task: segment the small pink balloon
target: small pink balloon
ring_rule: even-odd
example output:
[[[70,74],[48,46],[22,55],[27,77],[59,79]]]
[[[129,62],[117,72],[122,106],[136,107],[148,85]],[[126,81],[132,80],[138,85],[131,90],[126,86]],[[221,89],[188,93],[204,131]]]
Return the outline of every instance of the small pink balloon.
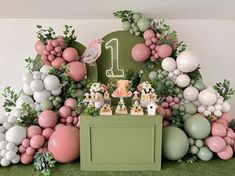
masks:
[[[150,54],[154,55],[156,52],[156,50],[154,50],[150,52],[152,53]]]
[[[180,103],[180,99],[178,97],[174,97],[174,100],[173,100],[176,104]]]
[[[150,57],[151,53],[150,49],[145,44],[141,43],[138,44],[137,44],[132,48],[132,52],[131,52],[133,59],[137,62],[143,62],[145,61]]]
[[[77,100],[73,98],[67,98],[64,103],[64,105],[69,107],[74,110],[77,106]]]
[[[41,56],[42,61],[48,61],[48,56],[44,55]]]
[[[221,119],[226,120],[228,123],[231,122],[232,118],[233,119],[232,113],[230,112],[226,112],[225,114],[224,112],[220,118]]]
[[[227,145],[229,145],[233,146],[234,144],[234,140],[229,137],[226,136],[224,139]]]
[[[57,54],[55,50],[52,50],[50,53],[50,54],[55,56]]]
[[[164,117],[165,115],[165,110],[162,106],[158,106],[157,111],[158,113]]]
[[[170,104],[170,108],[171,107],[176,104],[175,102],[171,102]]]
[[[231,138],[231,139],[235,139],[235,134],[233,130],[234,129],[228,128],[227,132],[227,136]]]
[[[70,78],[74,80],[75,81],[81,81],[85,79],[86,75],[86,66],[82,63],[78,61],[73,61],[75,62],[71,62],[68,64],[69,72]]]
[[[164,120],[163,123],[163,127],[167,127],[171,124],[170,123],[168,120]]]
[[[62,48],[58,46],[58,47],[55,48],[55,51],[58,53],[62,51]]]
[[[170,103],[174,100],[172,96],[167,96],[166,98],[166,102],[169,103]]]
[[[44,51],[43,49],[43,55],[47,55],[46,56],[50,55],[50,52],[49,51],[45,49]]]
[[[149,39],[148,38],[145,42],[145,43],[147,46],[151,46],[152,45],[152,41]]]
[[[70,62],[74,61],[78,59],[78,53],[76,49],[71,47],[66,48],[63,52],[63,54],[62,54],[64,59],[68,62]]]
[[[56,57],[51,63],[52,66],[58,69],[64,64],[65,65],[66,64],[65,60],[61,57]]]
[[[218,153],[217,152],[218,157],[222,159],[223,160],[228,160],[232,158],[233,154],[233,150],[231,146],[229,145],[227,145],[223,151]]]
[[[156,45],[154,44],[153,43],[150,47],[151,50],[155,50]]]
[[[163,102],[162,104],[161,102],[161,106],[164,108],[168,108],[169,106],[170,105],[166,102]]]
[[[171,114],[171,110],[169,109],[165,109],[165,119],[169,117]]]
[[[64,37],[62,36],[58,36],[57,38],[57,42],[58,40],[60,45],[63,49],[65,46]]]
[[[158,33],[156,33],[156,37],[159,41],[161,35]]]
[[[29,164],[33,161],[34,157],[33,155],[28,155],[27,153],[23,153],[20,157],[22,165],[23,164]]]
[[[48,40],[47,39],[47,44],[52,44],[53,39],[52,41],[52,39]]]
[[[60,44],[61,43],[57,40],[53,40],[52,43],[53,47],[58,47]]]
[[[30,146],[30,139],[27,138],[22,141],[22,146],[27,148],[28,147]]]
[[[65,123],[66,121],[66,119],[65,118],[61,118],[60,121],[60,122]]]
[[[43,55],[43,50],[45,50],[45,45],[43,43],[43,41],[42,43],[39,39],[35,44],[35,49],[38,54]]]
[[[26,149],[27,148],[22,145],[20,145],[18,149],[20,153],[25,153]]]
[[[42,133],[42,136],[46,139],[48,140],[54,131],[52,128],[45,128]]]
[[[57,53],[56,55],[57,57],[61,57],[62,55],[62,53]]]
[[[212,126],[211,133],[214,137],[215,136],[225,137],[227,132],[225,127],[222,125],[218,123],[213,123]]]
[[[44,145],[45,139],[42,135],[37,135],[33,137],[32,137],[30,141],[30,146],[34,148],[34,149],[38,149],[42,147]]]
[[[53,61],[55,60],[55,56],[53,55],[49,55],[48,58],[48,60],[52,62]]]
[[[57,116],[55,112],[50,110],[46,110],[42,112],[41,112],[38,119],[39,125],[43,128],[54,128],[57,123]]]
[[[146,30],[143,35],[143,36],[145,40],[150,39],[154,37],[155,37],[155,32],[153,30],[149,29],[150,30]]]
[[[73,122],[73,118],[74,117],[70,116],[66,118],[66,122],[70,124],[74,123]]]
[[[62,118],[66,118],[71,115],[72,111],[70,107],[66,106],[62,106],[61,108],[60,106],[59,113]]]
[[[30,155],[34,155],[36,151],[34,148],[30,147],[29,146],[26,150],[26,154]]]
[[[60,128],[61,127],[66,126],[62,123],[60,123],[56,125],[54,129],[56,130]]]
[[[47,152],[48,150],[48,148],[46,147],[42,147],[44,148],[40,148],[38,151],[38,152],[43,153]]]
[[[154,56],[155,59],[158,59],[159,58],[159,54],[157,53],[155,53]]]
[[[78,120],[78,118],[76,117],[74,117],[73,122],[74,125],[77,124]]]
[[[151,40],[154,44],[157,43],[158,39],[156,37],[152,37],[154,38],[151,38]]]
[[[213,136],[206,139],[206,144],[210,149],[212,151],[216,153],[221,152],[225,149],[226,145],[225,140],[221,137],[217,136]]]
[[[172,52],[172,47],[171,46],[167,44],[162,44],[164,45],[160,45],[160,47],[158,49],[158,53],[161,58],[165,58],[171,56]]]
[[[48,51],[52,51],[54,48],[52,44],[48,44],[46,47],[46,48]]]
[[[27,128],[27,137],[30,138],[31,138],[36,135],[41,135],[42,134],[42,130],[39,126],[33,125],[31,125],[31,126]]]

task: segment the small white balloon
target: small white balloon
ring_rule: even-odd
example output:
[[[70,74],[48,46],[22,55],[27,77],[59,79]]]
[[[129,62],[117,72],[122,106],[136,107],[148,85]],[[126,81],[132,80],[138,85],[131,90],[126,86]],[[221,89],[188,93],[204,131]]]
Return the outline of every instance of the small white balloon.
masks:
[[[15,109],[14,107],[10,113],[10,116],[14,116],[18,118],[20,118],[22,116],[22,112],[20,108],[15,107]]]
[[[193,87],[187,87],[183,92],[184,97],[186,100],[193,101],[197,100],[199,92],[197,88]]]
[[[0,133],[0,141],[4,141],[5,139],[5,135],[2,133]]]
[[[193,71],[197,68],[199,64],[199,60],[197,56],[191,52],[189,51],[184,51],[182,52],[178,55],[178,56],[176,60],[177,66],[178,69],[183,72],[188,73]]]
[[[14,150],[16,146],[15,143],[11,142],[10,142],[6,145],[6,149],[9,150]]]
[[[215,107],[213,106],[208,106],[207,109],[208,110],[211,112],[214,112],[215,111]]]
[[[39,103],[40,103],[44,100],[48,99],[51,95],[51,93],[47,90],[44,89],[43,91],[39,92],[34,92],[34,96],[33,96],[36,102],[37,101]]]
[[[27,95],[33,95],[33,91],[31,90],[30,85],[26,84],[24,84],[23,87],[23,92]]]
[[[224,98],[220,96],[217,100],[216,104],[217,103],[218,104],[222,104],[224,100]]]
[[[179,71],[181,70],[175,69],[173,72],[174,74],[178,76],[181,72]]]
[[[188,86],[190,82],[190,79],[188,75],[184,74],[180,74],[176,79],[176,83],[179,87],[183,88]]]
[[[50,91],[58,89],[60,85],[60,81],[59,81],[58,77],[57,77],[53,75],[48,75],[44,80],[44,85],[46,89]]]
[[[31,90],[34,92],[39,92],[43,90],[44,89],[44,85],[42,80],[33,80],[30,85]]]
[[[206,89],[207,90],[203,90],[199,93],[198,98],[198,99],[202,105],[204,105],[208,106],[213,105],[215,104],[217,100],[217,96],[216,96],[215,92],[214,92],[210,90]]]
[[[0,116],[0,124],[2,124],[8,121],[9,116],[3,114],[1,115]]]
[[[14,153],[18,153],[18,149],[19,149],[17,145],[13,150],[16,152]]]
[[[10,123],[15,124],[17,120],[17,117],[13,116],[9,116],[8,121]]]
[[[14,126],[10,128],[6,133],[6,140],[9,142],[13,142],[17,145],[21,144],[22,141],[24,141],[22,140],[26,138],[26,132],[25,128],[24,128],[20,126]]]
[[[222,111],[225,112],[229,112],[231,108],[230,104],[229,103],[225,101],[225,102],[222,103]]]
[[[52,66],[47,65],[43,65],[40,70],[40,72],[46,75],[48,75],[49,72],[52,68]]]
[[[32,98],[26,95],[22,95],[17,99],[16,104],[16,106],[20,108],[21,108],[22,104],[26,103],[29,104],[33,104],[34,102]]]
[[[2,150],[6,149],[7,143],[8,145],[8,142],[4,140],[5,141],[1,141],[0,144],[0,150]]]
[[[12,127],[12,123],[8,122],[5,122],[3,125],[3,127],[7,130]]]
[[[37,71],[35,71],[32,73],[33,75],[34,80],[40,80],[41,78],[41,72]]]
[[[167,76],[168,74],[168,72],[164,70],[162,72],[163,75]]]
[[[60,95],[62,91],[60,87],[59,89],[58,89],[51,91],[52,95],[56,96]]]
[[[205,107],[201,106],[198,107],[198,112],[201,113],[202,113],[207,109]]]
[[[172,72],[176,69],[176,63],[175,59],[171,58],[172,57],[168,57],[164,59],[163,59],[162,63],[162,67],[165,71]]]
[[[5,158],[2,158],[1,163],[2,166],[5,167],[10,165],[10,161]]]
[[[15,164],[19,163],[20,159],[20,156],[18,155],[16,155],[15,158],[14,158],[10,161],[14,164]]]
[[[41,75],[41,80],[44,80],[45,79],[47,75],[43,73]]]
[[[212,114],[211,111],[207,110],[204,111],[204,116],[206,116],[206,117],[211,115]]]
[[[29,73],[25,73],[22,77],[22,79],[23,83],[28,84],[32,83],[30,82],[33,81],[33,77],[32,73],[28,72]]]
[[[16,154],[14,151],[8,151],[5,156],[7,160],[11,160],[10,161],[15,158]]]
[[[216,104],[215,107],[216,110],[221,111],[222,111],[222,105],[220,104]]]
[[[197,100],[192,102],[198,107],[202,104]]]
[[[2,158],[3,156],[3,159],[8,151],[6,150],[1,150],[0,154]]]
[[[0,133],[4,133],[6,129],[2,126],[0,126]]]
[[[222,112],[217,110],[215,110],[213,114],[217,117],[221,117],[222,116]]]

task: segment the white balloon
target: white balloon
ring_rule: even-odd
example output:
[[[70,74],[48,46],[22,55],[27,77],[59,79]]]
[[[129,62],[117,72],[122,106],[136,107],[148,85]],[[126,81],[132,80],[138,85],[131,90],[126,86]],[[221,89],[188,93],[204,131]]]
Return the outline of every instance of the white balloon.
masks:
[[[211,111],[207,110],[204,111],[204,116],[206,116],[206,117],[211,115]]]
[[[15,164],[19,163],[20,159],[20,156],[18,155],[16,155],[15,158],[14,158],[10,161],[14,164]]]
[[[18,147],[17,145],[14,149],[15,152],[18,153]]]
[[[5,157],[5,156],[7,152],[7,150],[2,150],[0,153],[1,157]]]
[[[216,110],[221,111],[222,111],[222,105],[220,104],[216,104],[215,107]]]
[[[10,161],[15,158],[16,154],[14,151],[8,151],[5,156],[7,160],[11,160]]]
[[[208,106],[207,109],[208,110],[211,112],[214,112],[215,111],[215,107],[213,106]]]
[[[162,67],[165,71],[172,72],[176,69],[176,63],[175,59],[171,58],[172,57],[168,57],[164,59],[163,59],[162,63]]]
[[[33,95],[33,91],[31,90],[30,85],[26,84],[24,84],[23,87],[23,92],[27,95]]]
[[[10,165],[10,161],[5,158],[2,158],[1,163],[2,166],[5,167],[9,165]]]
[[[193,101],[197,100],[197,99],[199,92],[197,88],[193,87],[187,87],[183,92],[184,97],[186,100]]]
[[[32,73],[28,72],[29,73],[25,73],[22,77],[22,79],[23,83],[28,84],[32,83],[30,82],[33,81],[33,77]]]
[[[217,117],[221,117],[222,116],[222,112],[217,110],[215,110],[213,114]]]
[[[42,80],[33,80],[30,85],[31,90],[34,92],[39,92],[43,90],[44,89],[44,85]]]
[[[173,72],[174,74],[178,76],[181,72],[177,69],[176,68]]]
[[[197,56],[191,52],[189,51],[185,51],[181,52],[178,56],[176,60],[177,66],[178,69],[183,72],[187,72],[186,73],[194,71],[198,66],[199,64],[199,60]]]
[[[17,120],[17,117],[13,116],[9,116],[8,121],[10,123],[15,124]]]
[[[47,90],[44,89],[43,91],[39,92],[34,92],[34,96],[33,96],[36,102],[37,101],[39,103],[40,103],[44,100],[48,99],[51,95],[51,93]]]
[[[5,139],[5,135],[2,133],[0,133],[0,141],[4,141]]]
[[[4,133],[5,132],[5,128],[2,126],[0,126],[0,133]]]
[[[60,85],[60,81],[59,80],[56,76],[52,75],[48,75],[44,80],[44,85],[46,89],[51,91],[54,90],[58,89]]]
[[[179,87],[183,88],[188,86],[190,82],[190,79],[188,75],[184,74],[180,74],[176,79],[176,83]]]
[[[201,103],[197,100],[192,102],[197,106],[197,107],[201,105]]]
[[[22,104],[25,103],[29,104],[33,104],[34,102],[32,98],[26,95],[22,95],[17,99],[16,104],[16,106],[20,108],[21,108]]]
[[[7,131],[11,126],[12,128],[12,123],[8,122],[5,122],[3,125],[3,126]]]
[[[0,115],[0,124],[2,124],[8,121],[8,116],[6,115]]]
[[[222,104],[224,100],[224,99],[221,95],[217,100],[217,104]]]
[[[1,141],[0,144],[0,150],[2,150],[6,149],[7,143],[8,145],[8,142],[4,140],[5,141]]]
[[[230,104],[229,103],[225,101],[225,102],[222,103],[222,111],[225,112],[229,112],[231,108]]]
[[[60,87],[59,89],[58,89],[51,91],[52,95],[56,96],[60,95],[62,91]]]
[[[168,76],[171,80],[174,76],[173,72],[169,72],[168,75]]]
[[[22,140],[26,138],[26,132],[25,128],[24,128],[20,126],[14,126],[10,128],[6,133],[6,140],[9,142],[13,142],[17,145],[21,144],[22,141],[24,141]]]
[[[41,80],[44,80],[45,79],[47,75],[43,73],[41,75]]]
[[[14,150],[16,146],[15,143],[11,142],[10,142],[6,145],[6,149],[9,150]]]
[[[31,74],[33,74],[33,78],[36,80],[40,80],[41,78],[41,72],[37,71],[35,71]]]
[[[198,99],[202,105],[204,105],[208,106],[213,105],[215,104],[217,100],[217,96],[216,96],[215,92],[214,92],[210,90],[206,89],[207,90],[203,90],[199,93],[198,98]]]
[[[52,67],[48,65],[43,65],[40,70],[41,73],[48,75],[49,72]]]
[[[14,107],[10,113],[10,116],[14,116],[18,118],[20,118],[22,116],[22,112],[20,108],[15,107],[15,109]]]

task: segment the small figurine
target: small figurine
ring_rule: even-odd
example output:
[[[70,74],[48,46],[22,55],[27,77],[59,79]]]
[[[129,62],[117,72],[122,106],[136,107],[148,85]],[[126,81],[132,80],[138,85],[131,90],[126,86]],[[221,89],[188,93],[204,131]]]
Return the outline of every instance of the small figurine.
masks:
[[[112,110],[110,105],[109,104],[105,104],[101,107],[100,111],[100,115],[112,115]]]
[[[90,94],[88,93],[86,93],[84,94],[85,98],[83,101],[84,104],[87,105],[89,104],[90,100]]]
[[[138,101],[134,101],[136,102],[134,103],[132,108],[131,109],[131,115],[144,115],[142,107],[139,105]]]
[[[124,115],[128,114],[128,112],[123,100],[124,99],[121,99],[118,104],[117,109],[116,107],[115,113],[119,115]]]
[[[104,103],[106,104],[110,104],[111,106],[111,100],[110,95],[108,91],[107,90],[104,94]]]
[[[152,115],[155,116],[156,114],[156,110],[158,106],[155,102],[151,101],[150,102],[147,107],[147,109],[148,115]]]
[[[104,103],[104,99],[102,94],[100,93],[95,93],[95,100],[94,104],[95,102],[95,107],[96,109],[100,109],[103,105]]]
[[[132,99],[132,104],[133,106],[136,101],[139,103],[140,103],[140,99],[138,95],[140,94],[138,93],[140,92],[136,91],[133,93],[134,95]]]

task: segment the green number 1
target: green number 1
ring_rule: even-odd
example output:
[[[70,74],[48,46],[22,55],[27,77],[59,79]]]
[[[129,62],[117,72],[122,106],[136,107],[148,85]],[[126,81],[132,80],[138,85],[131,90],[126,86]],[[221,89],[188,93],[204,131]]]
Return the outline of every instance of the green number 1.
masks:
[[[124,77],[124,71],[123,69],[119,69],[119,65],[118,48],[118,39],[115,38],[110,40],[105,44],[105,48],[108,49],[110,48],[111,50],[111,68],[107,70],[106,71],[106,76],[109,77]]]

